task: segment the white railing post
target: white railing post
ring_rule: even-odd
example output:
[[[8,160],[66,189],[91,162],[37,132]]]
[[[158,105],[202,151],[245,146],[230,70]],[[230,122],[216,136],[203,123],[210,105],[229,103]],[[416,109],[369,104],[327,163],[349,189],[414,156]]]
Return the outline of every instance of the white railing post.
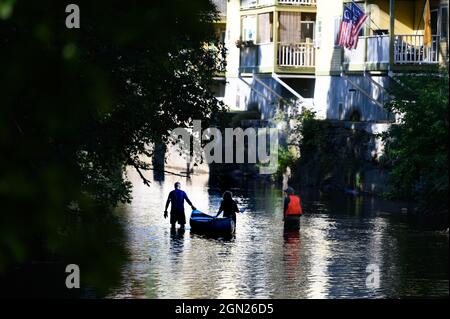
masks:
[[[298,43],[294,44],[278,43],[278,57],[277,61],[279,66],[288,67],[315,67],[315,49],[312,43]]]
[[[424,35],[413,35],[395,35],[394,58],[394,62],[397,64],[414,64],[437,63],[439,62],[439,36],[436,35],[432,36],[432,42],[431,47],[426,47],[424,44]]]

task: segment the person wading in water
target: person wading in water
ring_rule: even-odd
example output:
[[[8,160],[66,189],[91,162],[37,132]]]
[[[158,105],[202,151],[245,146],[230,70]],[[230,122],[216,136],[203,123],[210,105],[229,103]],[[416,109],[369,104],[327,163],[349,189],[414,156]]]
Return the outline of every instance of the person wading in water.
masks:
[[[299,225],[300,219],[300,217],[303,213],[301,204],[300,197],[296,195],[294,195],[294,190],[292,187],[288,187],[285,191],[286,192],[286,196],[284,202],[284,218],[285,224]]]
[[[181,185],[178,181],[174,185],[174,190],[169,193],[165,208],[164,214],[164,218],[167,218],[168,214],[167,210],[170,202],[171,204],[170,219],[171,227],[174,231],[175,225],[178,221],[181,230],[183,230],[185,226],[186,222],[184,207],[184,200],[191,206],[192,210],[196,210],[196,209],[191,202],[184,191],[181,190]]]
[[[220,206],[218,214],[215,216],[218,217],[223,211],[223,217],[227,218],[231,217],[235,224],[236,222],[236,215],[239,211],[239,209],[236,202],[232,199],[232,193],[229,191],[225,191],[223,195],[223,199]]]

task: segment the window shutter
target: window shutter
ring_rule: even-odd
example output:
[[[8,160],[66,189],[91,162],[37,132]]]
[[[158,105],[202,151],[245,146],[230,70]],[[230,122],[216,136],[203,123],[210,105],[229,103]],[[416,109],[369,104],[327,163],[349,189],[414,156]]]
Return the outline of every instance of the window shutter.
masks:
[[[270,13],[265,13],[263,14],[259,14],[258,17],[258,26],[257,31],[258,35],[257,40],[258,43],[269,43],[270,41]]]

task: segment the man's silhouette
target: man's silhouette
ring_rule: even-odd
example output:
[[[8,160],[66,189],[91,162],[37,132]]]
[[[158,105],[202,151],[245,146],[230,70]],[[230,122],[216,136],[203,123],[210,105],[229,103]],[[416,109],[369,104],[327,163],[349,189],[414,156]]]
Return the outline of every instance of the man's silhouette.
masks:
[[[184,200],[191,206],[192,210],[196,209],[191,202],[184,191],[181,190],[181,185],[178,181],[174,185],[174,190],[170,192],[166,204],[164,214],[164,218],[167,218],[168,213],[167,210],[170,202],[171,206],[170,219],[171,226],[174,230],[177,221],[180,225],[180,229],[184,229],[186,221],[184,209]]]

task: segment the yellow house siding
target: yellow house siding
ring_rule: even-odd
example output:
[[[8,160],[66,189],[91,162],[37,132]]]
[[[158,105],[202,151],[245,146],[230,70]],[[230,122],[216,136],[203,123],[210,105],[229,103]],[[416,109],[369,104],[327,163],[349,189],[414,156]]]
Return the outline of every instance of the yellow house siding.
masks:
[[[395,0],[395,34],[423,34],[423,22],[422,15],[423,17],[424,0]],[[373,29],[385,29],[389,30],[390,19],[389,8],[389,0],[367,0],[367,10],[370,14],[371,21],[368,21],[368,25]],[[431,0],[430,4],[432,8],[439,6],[439,0]]]
[[[395,34],[414,34],[417,23],[415,23],[415,10],[417,1],[395,0]],[[390,26],[389,0],[379,0],[375,1],[368,1],[367,9],[371,19],[367,22],[371,29],[382,29],[389,30]]]
[[[367,6],[367,10],[370,15],[371,19],[368,20],[368,25],[373,29],[377,29],[378,26],[381,29],[385,29],[389,30],[390,26],[389,5],[389,0],[382,0],[380,1],[370,1]]]
[[[415,20],[414,14],[417,1],[413,1],[397,0],[395,3],[395,34],[414,34],[417,28],[417,24]],[[388,18],[389,20],[389,13]],[[386,11],[389,12],[389,10]]]

